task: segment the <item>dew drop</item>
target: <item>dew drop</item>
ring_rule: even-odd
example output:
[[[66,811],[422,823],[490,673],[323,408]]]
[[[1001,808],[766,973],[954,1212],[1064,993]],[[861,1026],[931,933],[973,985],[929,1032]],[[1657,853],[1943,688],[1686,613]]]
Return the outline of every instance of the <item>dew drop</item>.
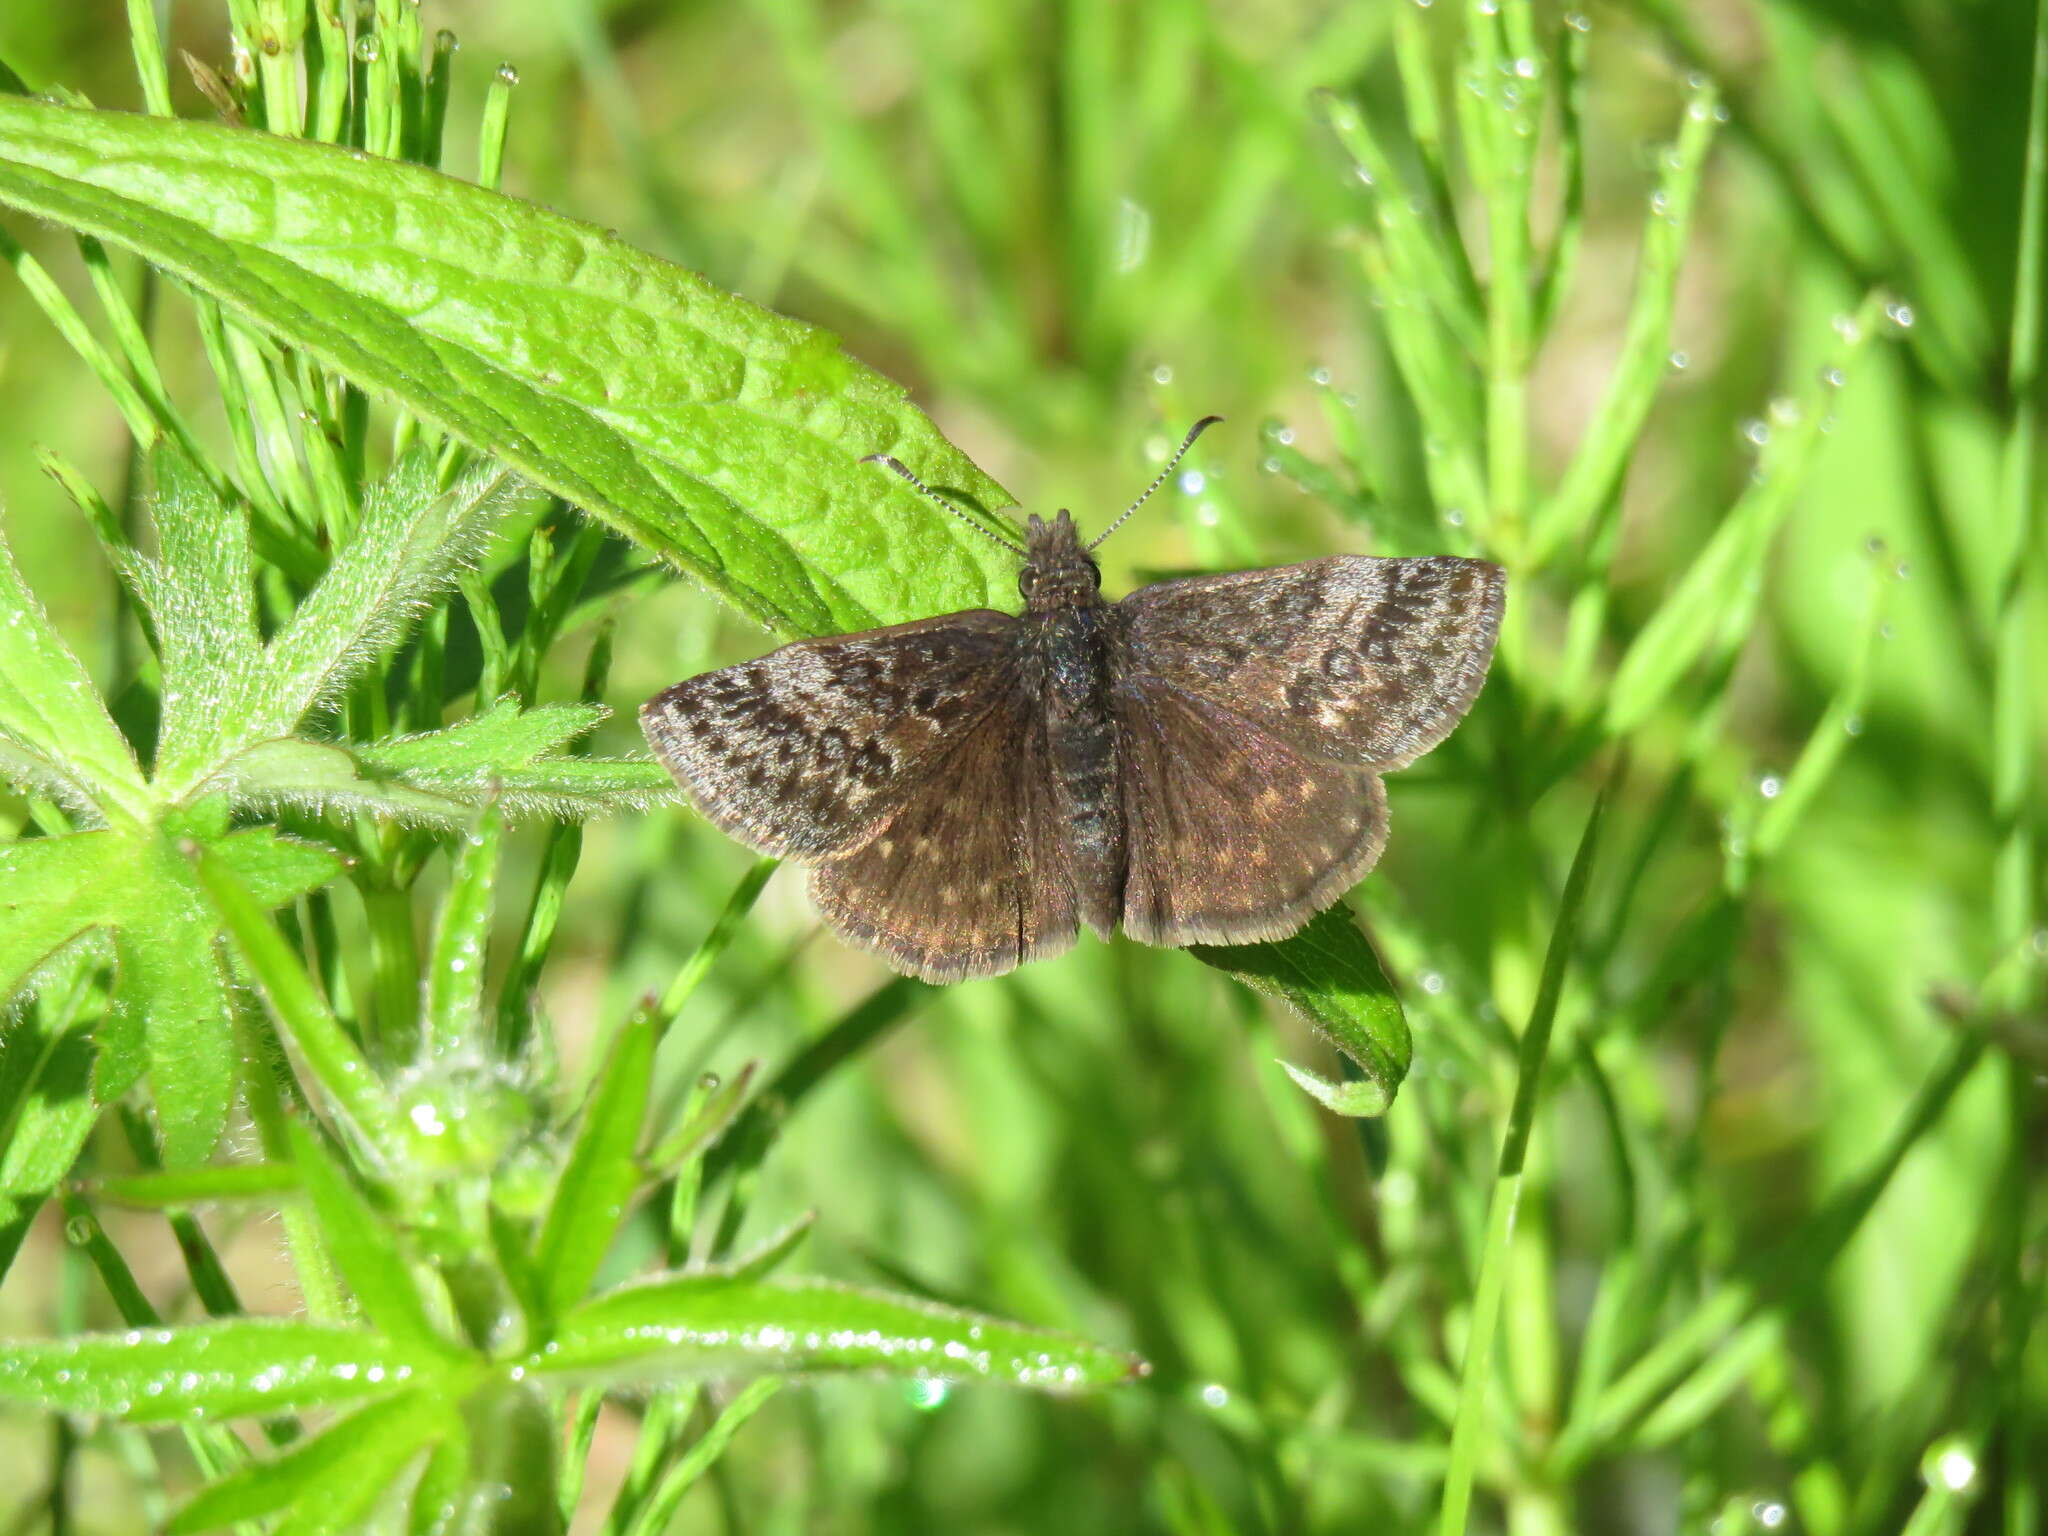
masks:
[[[1212,1409],[1223,1409],[1229,1405],[1231,1398],[1229,1390],[1221,1384],[1212,1382],[1204,1385],[1200,1390],[1200,1396],[1204,1405]]]
[[[1689,367],[1690,361],[1688,352],[1682,349],[1677,349],[1670,352],[1668,358],[1669,366],[1675,371],[1684,371]]]
[[[1649,203],[1652,214],[1659,218],[1669,217],[1670,207],[1670,200],[1668,194],[1662,188],[1652,193]]]
[[[374,34],[364,34],[357,39],[355,47],[355,55],[358,60],[366,64],[376,63],[381,59],[382,51],[380,39]]]
[[[1307,377],[1310,383],[1320,388],[1329,387],[1332,377],[1330,370],[1323,366],[1316,366],[1309,370]]]
[[[450,29],[443,28],[437,32],[435,41],[437,51],[444,53],[453,53],[460,50],[460,41],[456,34]]]
[[[1833,389],[1839,389],[1845,386],[1846,376],[1842,368],[1831,366],[1822,370],[1820,374],[1820,382],[1826,387]]]
[[[1154,366],[1150,375],[1153,383],[1163,386],[1172,383],[1175,376],[1173,366],[1163,362]]]
[[[99,1230],[97,1222],[91,1216],[77,1215],[68,1219],[63,1226],[66,1242],[75,1247],[83,1247],[92,1243],[98,1235]]]
[[[705,1093],[715,1092],[722,1084],[722,1080],[718,1073],[708,1071],[700,1075],[698,1083],[699,1090]]]
[[[1864,729],[1864,723],[1861,715],[1851,714],[1844,719],[1844,727],[1845,733],[1852,737],[1860,736]]]
[[[942,1378],[920,1378],[909,1383],[906,1388],[906,1396],[912,1407],[927,1412],[942,1407],[950,1393],[950,1383]]]
[[[1848,344],[1853,345],[1861,340],[1861,325],[1854,315],[1846,313],[1837,313],[1831,320],[1832,327],[1840,339]]]
[[[500,64],[496,72],[496,78],[499,83],[507,87],[516,87],[520,82],[519,70],[513,63],[508,61]]]
[[[1765,774],[1758,782],[1758,793],[1765,799],[1775,799],[1783,792],[1783,782],[1774,774]]]
[[[1743,438],[1753,445],[1759,447],[1766,445],[1770,438],[1770,428],[1761,418],[1751,418],[1743,423],[1741,430]]]
[[[1563,19],[1565,26],[1574,31],[1585,33],[1590,31],[1591,23],[1589,18],[1581,12],[1572,11],[1566,13]]]
[[[1787,1516],[1787,1509],[1785,1505],[1774,1500],[1759,1500],[1752,1505],[1751,1514],[1758,1524],[1768,1530],[1775,1530],[1783,1524]]]
[[[1419,979],[1420,984],[1424,992],[1434,996],[1440,994],[1444,991],[1445,983],[1444,979],[1440,973],[1432,971],[1423,973]]]
[[[1200,470],[1191,469],[1182,472],[1178,478],[1178,488],[1183,494],[1191,496],[1200,495],[1207,487],[1208,482],[1206,474]]]
[[[1900,329],[1910,329],[1915,322],[1916,317],[1912,306],[1903,302],[1892,302],[1885,306],[1885,317],[1895,326]]]

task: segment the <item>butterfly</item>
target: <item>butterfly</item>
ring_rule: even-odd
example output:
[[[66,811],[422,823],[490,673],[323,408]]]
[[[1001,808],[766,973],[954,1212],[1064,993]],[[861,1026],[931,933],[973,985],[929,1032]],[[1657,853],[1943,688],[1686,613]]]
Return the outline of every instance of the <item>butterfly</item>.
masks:
[[[1332,556],[1277,568],[1163,581],[1105,603],[1093,550],[1163,484],[1213,416],[1196,423],[1151,487],[1105,532],[1084,546],[1068,510],[1027,520],[1019,580],[1022,614],[976,609],[834,637],[796,641],[758,659],[693,676],[656,696],[640,712],[646,738],[691,801],[713,823],[750,848],[809,866],[810,897],[827,926],[901,971],[938,983],[994,975],[1070,948],[1081,925],[1164,947],[1286,938],[1361,879],[1381,855],[1389,821],[1382,777],[1440,744],[1467,711],[1487,675],[1499,625],[1506,581],[1500,566],[1475,559]],[[893,459],[874,457],[947,510],[965,516]]]

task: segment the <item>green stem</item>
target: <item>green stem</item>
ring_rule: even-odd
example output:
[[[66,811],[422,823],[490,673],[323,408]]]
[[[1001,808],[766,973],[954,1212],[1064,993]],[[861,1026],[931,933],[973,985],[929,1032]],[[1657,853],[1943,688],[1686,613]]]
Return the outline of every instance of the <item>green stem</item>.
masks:
[[[1618,765],[1595,802],[1570,869],[1547,952],[1537,997],[1519,1045],[1516,1087],[1503,1138],[1495,1184],[1489,1201],[1486,1231],[1461,1381],[1439,1523],[1440,1536],[1460,1536],[1466,1527],[1492,1375],[1492,1348],[1507,1279],[1516,1208],[1519,1199],[1540,1086],[1567,964],[1575,946],[1577,927],[1607,805],[1620,774]]]

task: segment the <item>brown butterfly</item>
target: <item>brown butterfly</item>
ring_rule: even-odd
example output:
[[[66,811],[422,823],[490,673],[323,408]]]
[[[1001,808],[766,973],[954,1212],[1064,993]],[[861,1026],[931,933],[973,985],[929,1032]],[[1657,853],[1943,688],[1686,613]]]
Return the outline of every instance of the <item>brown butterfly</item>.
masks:
[[[750,848],[810,865],[811,899],[833,931],[905,972],[938,982],[997,974],[1072,946],[1080,923],[1156,945],[1247,942],[1287,937],[1358,881],[1380,856],[1388,822],[1381,773],[1407,765],[1447,737],[1481,688],[1493,651],[1505,592],[1502,569],[1477,559],[1332,556],[1281,568],[1163,581],[1106,604],[1092,551],[1123,519],[1085,547],[1067,510],[1028,519],[1020,578],[1022,615],[979,609],[781,647],[766,657],[692,677],[650,700],[640,718],[653,749],[708,819]],[[1128,518],[1168,477],[1212,416],[1196,424]],[[954,509],[894,460],[875,456],[941,505]]]

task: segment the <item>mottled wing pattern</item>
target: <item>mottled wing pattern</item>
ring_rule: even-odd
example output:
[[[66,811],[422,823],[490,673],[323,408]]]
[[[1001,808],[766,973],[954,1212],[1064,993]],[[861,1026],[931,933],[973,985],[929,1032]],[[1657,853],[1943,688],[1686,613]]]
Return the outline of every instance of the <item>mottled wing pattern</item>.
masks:
[[[1404,766],[1442,741],[1466,712],[1484,679],[1493,651],[1503,603],[1504,573],[1492,563],[1454,557],[1402,559],[1336,556],[1275,569],[1175,580],[1142,588],[1118,604],[1124,677],[1154,677],[1232,712],[1310,757],[1384,771]]]
[[[811,874],[811,897],[822,918],[848,942],[879,952],[900,970],[940,983],[1003,973],[1024,962],[1064,951],[1074,943],[1077,921],[1069,844],[1052,800],[1054,780],[1042,712],[1026,687],[1014,679],[922,778],[916,789],[862,846],[820,861]]]
[[[1386,831],[1385,792],[1375,772],[1315,759],[1228,709],[1155,676],[1120,679],[1115,704],[1128,860],[1121,921],[1127,934],[1149,944],[1238,943],[1285,937],[1363,877],[1379,857]]]
[[[969,610],[937,618],[836,637],[791,643],[761,658],[692,677],[655,697],[642,710],[642,725],[657,754],[707,819],[745,844],[772,855],[815,858],[860,845],[874,826],[916,792],[923,778],[1004,695],[1016,660],[1016,619],[991,610]]]

